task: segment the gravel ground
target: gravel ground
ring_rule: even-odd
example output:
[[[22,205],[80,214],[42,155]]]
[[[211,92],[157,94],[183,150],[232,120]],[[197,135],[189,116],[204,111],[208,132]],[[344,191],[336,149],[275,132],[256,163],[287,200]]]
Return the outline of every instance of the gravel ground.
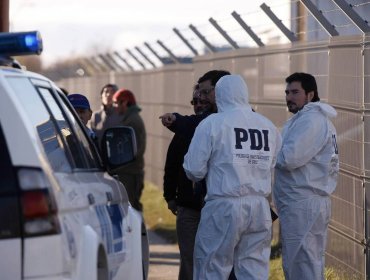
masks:
[[[177,244],[170,244],[164,239],[153,232],[149,231],[148,233],[150,246],[150,259],[148,280],[178,280],[179,262],[179,250]]]

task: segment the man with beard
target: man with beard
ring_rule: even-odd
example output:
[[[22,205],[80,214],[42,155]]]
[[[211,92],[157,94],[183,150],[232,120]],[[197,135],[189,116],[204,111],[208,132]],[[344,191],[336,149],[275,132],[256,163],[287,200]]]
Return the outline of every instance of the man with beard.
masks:
[[[217,112],[214,89],[217,82],[220,78],[226,75],[230,75],[230,72],[223,70],[212,70],[207,72],[197,80],[198,93],[200,100],[207,102],[207,106],[204,106],[199,114],[183,116],[177,113],[167,113],[159,117],[161,118],[162,124],[175,133],[176,138],[186,144],[186,148],[181,155],[182,160],[187,151],[189,145],[197,126],[200,122],[211,114]],[[204,202],[204,197],[206,194],[206,185],[204,180],[194,184],[193,197],[195,201],[192,203],[203,206]],[[197,220],[196,228],[190,228],[185,232],[179,233],[179,228],[177,228],[178,235],[181,235],[182,239],[188,238],[188,244],[192,244],[192,248],[187,248],[187,254],[194,249],[195,236],[200,218],[200,211]],[[192,279],[193,275],[189,271],[189,265],[187,265],[187,269],[185,272],[185,266],[183,271],[180,265],[180,270],[179,279]],[[232,270],[228,280],[236,280],[235,275]],[[167,207],[172,211],[174,202],[170,202]],[[186,178],[186,176],[182,167],[182,162],[181,163],[181,171]],[[191,271],[193,268],[193,263],[191,260]],[[181,253],[181,247],[180,248],[180,255]],[[181,245],[179,241],[179,246]]]
[[[320,102],[315,79],[312,75],[305,73],[295,73],[286,78],[286,88],[285,93],[287,106],[290,112],[294,114],[285,124],[282,132],[283,142],[281,150],[278,155],[275,171],[275,180],[273,195],[280,219],[281,231],[283,266],[285,279],[317,280],[324,279],[325,253],[327,230],[331,213],[331,203],[330,196],[336,187],[339,168],[337,140],[336,130],[330,119],[336,116],[336,110],[329,105]]]

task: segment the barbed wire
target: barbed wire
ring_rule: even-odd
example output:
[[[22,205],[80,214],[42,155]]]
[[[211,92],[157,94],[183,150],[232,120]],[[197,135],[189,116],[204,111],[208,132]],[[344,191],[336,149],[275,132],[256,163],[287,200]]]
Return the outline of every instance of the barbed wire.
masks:
[[[190,24],[194,26],[198,31],[209,43],[215,47],[231,47],[230,44],[224,37],[208,20],[212,17],[222,29],[236,42],[239,47],[256,45],[255,41],[247,34],[245,30],[231,14],[226,16],[221,16],[213,17],[211,14],[204,22],[190,23],[188,26],[176,27],[185,39],[199,54],[203,54],[207,48],[198,36],[189,28]],[[299,21],[303,21],[311,23],[308,28],[293,33],[296,35],[312,35],[306,37],[310,40],[315,40],[319,41],[330,36],[307,9],[303,15],[293,13],[290,8],[292,5],[302,3],[298,0],[289,0],[276,2],[271,0],[268,4],[271,10],[288,29],[292,29]],[[271,19],[260,9],[252,11],[236,11],[240,17],[251,29],[256,34],[267,42],[271,39],[281,38],[281,40],[288,40]],[[322,15],[328,19],[334,28],[339,29],[341,33],[358,34],[358,28],[346,17],[344,12],[332,2],[332,5],[327,6],[323,9],[319,9]],[[176,55],[190,58],[194,56],[191,50],[170,27],[168,36],[159,40],[166,46]],[[358,11],[362,11],[366,16],[370,13],[365,13],[370,5],[370,1],[362,2],[351,1],[350,6]],[[165,58],[170,54],[156,42],[148,42],[152,48],[160,57]],[[145,49],[145,55],[156,61],[158,66],[162,62],[143,44],[138,47]],[[121,54],[133,65],[138,65],[137,61],[125,52]],[[138,56],[144,65],[153,68],[138,52]],[[131,50],[135,47],[127,47]],[[286,15],[288,11],[291,15]]]
[[[368,1],[368,2],[356,4],[351,4],[351,6],[356,8],[359,7],[367,5],[370,5],[370,1]]]

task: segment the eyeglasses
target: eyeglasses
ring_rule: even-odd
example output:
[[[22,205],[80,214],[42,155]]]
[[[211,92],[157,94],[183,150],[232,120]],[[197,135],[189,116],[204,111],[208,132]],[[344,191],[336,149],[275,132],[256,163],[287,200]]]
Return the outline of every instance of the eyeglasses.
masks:
[[[198,98],[194,98],[190,101],[191,105],[199,105],[197,104],[202,105],[206,105],[210,103],[206,100],[203,100]]]
[[[214,87],[210,87],[212,88],[199,90],[200,95],[201,94],[208,95],[210,92],[214,90]]]

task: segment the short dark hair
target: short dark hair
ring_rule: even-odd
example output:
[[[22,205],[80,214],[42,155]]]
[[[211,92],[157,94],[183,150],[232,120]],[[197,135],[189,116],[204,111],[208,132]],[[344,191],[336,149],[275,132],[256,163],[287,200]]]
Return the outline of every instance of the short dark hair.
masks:
[[[214,86],[215,86],[217,82],[220,78],[224,76],[232,74],[228,71],[224,70],[212,70],[207,72],[204,75],[198,79],[198,84],[203,82],[209,80],[211,81],[211,85]]]
[[[296,81],[301,83],[302,88],[305,90],[306,95],[308,94],[306,93],[313,91],[314,95],[311,101],[312,102],[316,102],[320,101],[319,94],[318,96],[317,84],[315,78],[311,74],[300,72],[295,72],[286,78],[285,81],[289,84]]]
[[[108,83],[109,84],[105,84],[102,88],[100,92],[101,96],[103,93],[104,89],[108,87],[113,88],[114,92],[118,91],[119,88],[118,87],[116,84],[112,84]]]

